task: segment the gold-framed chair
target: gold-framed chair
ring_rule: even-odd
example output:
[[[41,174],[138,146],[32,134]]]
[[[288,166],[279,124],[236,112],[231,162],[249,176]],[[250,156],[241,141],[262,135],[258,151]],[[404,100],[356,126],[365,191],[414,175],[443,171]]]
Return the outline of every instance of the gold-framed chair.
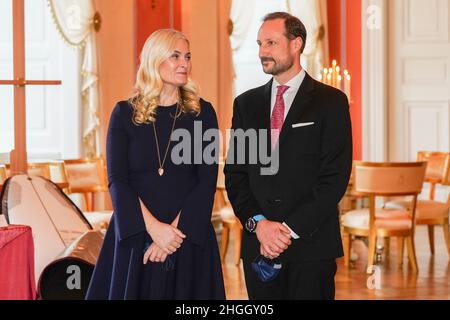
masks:
[[[357,208],[357,201],[358,197],[355,193],[354,186],[354,171],[352,170],[347,187],[347,189],[344,195],[339,204],[339,211],[342,217],[345,213],[349,211],[354,210]]]
[[[42,162],[28,163],[27,166],[28,175],[40,176],[45,178],[61,186],[64,191],[67,191],[68,185],[67,177],[65,169],[64,162],[55,160],[56,161],[48,161]],[[8,174],[10,168],[10,164],[6,164],[5,167]]]
[[[67,174],[67,178],[69,182],[71,194],[82,194],[83,198],[85,211],[90,212],[95,210],[95,195],[99,193],[108,191],[104,160],[101,158],[96,158],[92,159],[70,159],[64,160],[65,167]]]
[[[408,257],[413,271],[418,272],[414,241],[416,206],[417,198],[421,191],[426,168],[426,162],[400,163],[384,163],[354,162],[355,180],[355,191],[369,198],[369,208],[350,211],[343,216],[343,232],[345,252],[344,262],[345,266],[350,266],[351,236],[367,237],[369,241],[367,268],[367,273],[372,273],[376,249],[377,238],[384,238],[397,237],[399,245],[399,267],[402,263],[403,255],[403,244],[406,238],[408,249]],[[376,208],[376,198],[381,197],[395,197],[399,196],[412,196],[412,208],[393,210],[381,208]]]
[[[435,196],[436,186],[443,183],[450,172],[450,152],[437,152],[419,151],[417,155],[417,161],[427,161],[427,168],[425,176],[425,182],[430,183],[430,187],[429,200],[435,200]]]
[[[66,171],[64,161],[51,161],[39,163],[28,163],[28,174],[31,175],[40,176],[45,178],[51,181],[59,186],[66,194],[70,194],[70,190]]]
[[[449,257],[450,257],[450,236],[449,223],[450,201],[450,193],[446,203],[440,202],[435,200],[436,185],[450,186],[450,153],[446,152],[435,152],[419,151],[417,157],[418,161],[427,161],[427,168],[424,181],[430,184],[429,200],[418,200],[416,208],[416,225],[426,225],[428,229],[429,242],[431,255],[435,255],[435,247],[434,226],[442,226],[444,235],[444,239]],[[391,201],[386,203],[385,207],[389,209],[403,209],[411,206],[411,202],[407,200]]]
[[[11,165],[9,163],[5,163],[4,166],[6,170],[6,174],[8,178],[9,177],[11,176]]]
[[[8,177],[6,167],[4,165],[0,165],[0,185],[4,184],[4,182],[7,178]]]
[[[28,175],[39,176],[40,176],[49,180],[51,180],[51,176],[49,164],[47,163],[29,163],[27,164],[28,170]]]
[[[66,170],[64,161],[52,161],[47,163],[49,168],[51,181],[55,183],[67,183],[68,185],[68,178]]]
[[[355,210],[362,208],[367,207],[366,203],[368,199],[363,195],[359,194],[355,189],[355,179],[354,166],[352,166],[352,169],[348,184],[347,189],[345,193],[338,206],[339,208],[340,226],[341,234],[344,234],[343,227],[343,218],[346,213]],[[345,255],[349,255],[351,261],[355,261],[359,258],[356,252],[352,250],[351,252],[344,252]]]
[[[224,171],[223,171],[225,163],[224,160],[219,162],[219,168],[217,186],[216,191],[219,195],[219,202],[222,204],[218,211],[221,217],[222,225],[221,243],[220,250],[220,254],[222,262],[224,262],[227,250],[229,245],[230,239],[230,233],[233,232],[235,237],[234,247],[233,251],[233,255],[234,265],[239,266],[240,262],[241,247],[242,235],[242,226],[239,220],[235,215],[227,196],[226,192]]]
[[[70,188],[70,194],[82,194],[83,198],[84,208],[83,213],[95,230],[107,229],[112,215],[112,211],[108,210],[95,211],[95,195],[108,191],[108,188],[105,161],[101,158],[94,158],[92,159],[70,159],[64,160],[65,167]]]

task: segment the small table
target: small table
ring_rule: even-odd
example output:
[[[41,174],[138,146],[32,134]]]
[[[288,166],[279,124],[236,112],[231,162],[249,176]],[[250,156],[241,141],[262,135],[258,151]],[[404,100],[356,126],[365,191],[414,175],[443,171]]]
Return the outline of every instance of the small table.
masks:
[[[0,300],[36,300],[36,295],[34,261],[34,247],[31,227],[19,225],[12,225],[0,228],[0,264],[2,271],[0,274]]]

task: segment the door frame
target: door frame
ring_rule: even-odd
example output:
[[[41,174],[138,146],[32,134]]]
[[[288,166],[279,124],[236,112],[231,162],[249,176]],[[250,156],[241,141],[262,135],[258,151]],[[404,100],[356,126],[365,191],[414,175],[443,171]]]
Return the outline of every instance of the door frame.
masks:
[[[389,160],[389,116],[388,109],[389,98],[389,86],[388,67],[389,63],[388,46],[389,11],[388,6],[388,0],[362,0],[362,79],[362,144],[363,160],[368,161],[376,161],[381,162]]]

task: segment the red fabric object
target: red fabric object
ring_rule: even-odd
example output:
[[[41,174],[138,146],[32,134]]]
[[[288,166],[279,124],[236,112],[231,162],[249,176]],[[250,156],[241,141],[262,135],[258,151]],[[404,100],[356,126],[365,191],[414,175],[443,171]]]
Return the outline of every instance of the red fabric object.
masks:
[[[6,227],[0,228],[0,300],[36,300],[36,289],[34,263],[34,247],[31,227],[27,226],[11,225]]]
[[[284,93],[289,89],[289,86],[277,86],[277,92],[275,105],[271,117],[271,137],[272,151],[277,145],[280,133],[283,126],[284,121],[285,105],[283,97]]]

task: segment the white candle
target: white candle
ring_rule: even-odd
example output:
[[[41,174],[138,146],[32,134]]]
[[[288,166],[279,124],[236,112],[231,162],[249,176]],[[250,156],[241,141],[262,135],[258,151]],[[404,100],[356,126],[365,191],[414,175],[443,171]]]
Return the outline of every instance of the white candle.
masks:
[[[332,62],[332,86],[335,87],[337,86],[337,69],[336,71],[337,62],[338,61],[334,60]]]
[[[351,101],[351,79],[350,75],[347,75],[345,79],[345,88],[346,92],[349,102]]]
[[[331,70],[328,70],[328,73],[330,73],[331,77],[330,85],[334,87],[336,87],[336,71],[335,66],[329,69]],[[334,61],[333,62],[334,64]]]

